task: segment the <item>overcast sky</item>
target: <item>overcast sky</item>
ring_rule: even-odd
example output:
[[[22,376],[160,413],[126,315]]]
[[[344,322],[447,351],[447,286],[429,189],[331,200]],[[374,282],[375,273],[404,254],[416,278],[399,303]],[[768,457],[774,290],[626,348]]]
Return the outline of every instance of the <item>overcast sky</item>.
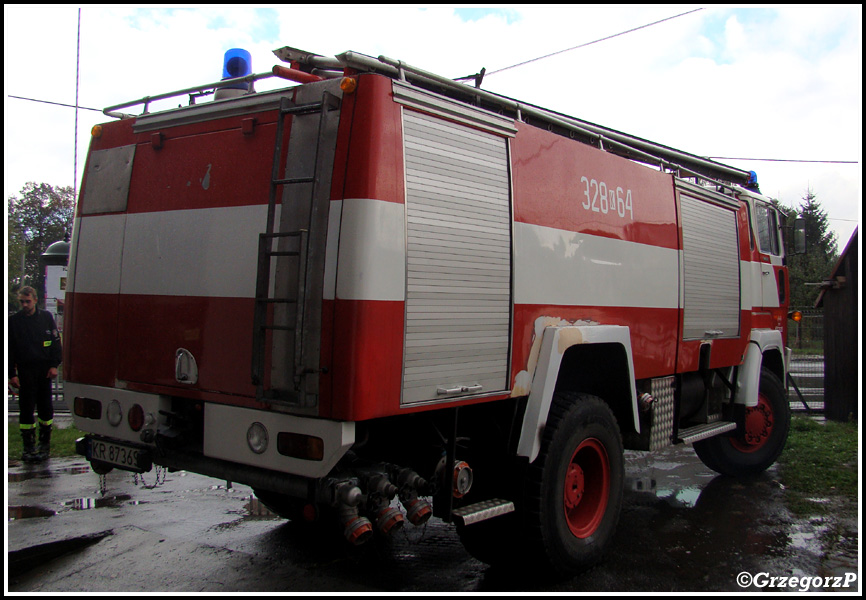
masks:
[[[862,216],[862,10],[860,6],[799,5],[770,8],[711,7],[617,37],[496,73],[500,69],[697,9],[688,5],[594,6],[540,5],[466,9],[446,7],[297,5],[258,9],[223,6],[181,9],[94,6],[81,9],[79,107],[98,108],[220,79],[223,53],[234,46],[251,51],[254,73],[266,72],[279,62],[271,51],[287,45],[329,56],[349,50],[374,56],[385,55],[445,76],[457,77],[488,69],[483,88],[702,156],[725,157],[719,161],[758,173],[762,192],[795,207],[810,187],[828,214],[841,251]],[[17,195],[27,181],[72,186],[74,178],[75,109],[18,99],[9,95],[74,105],[76,96],[77,8],[63,6],[4,6],[5,140],[5,195]],[[78,109],[78,183],[81,178],[92,125],[109,119],[97,111]],[[857,161],[853,164],[759,161],[754,159],[784,159],[800,161]],[[257,83],[259,91],[285,86],[272,80]]]

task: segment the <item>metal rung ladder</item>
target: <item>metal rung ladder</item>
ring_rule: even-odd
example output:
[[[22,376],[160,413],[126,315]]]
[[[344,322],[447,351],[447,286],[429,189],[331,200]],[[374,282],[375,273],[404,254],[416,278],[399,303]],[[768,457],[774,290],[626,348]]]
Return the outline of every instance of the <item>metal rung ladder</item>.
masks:
[[[267,331],[294,331],[294,378],[296,389],[304,372],[302,359],[304,308],[309,229],[286,232],[274,232],[278,188],[282,186],[312,183],[311,204],[317,198],[322,146],[327,111],[334,108],[336,98],[325,91],[322,101],[303,105],[293,105],[288,97],[281,98],[276,132],[266,229],[259,237],[254,316],[254,324],[251,380],[256,387],[257,398],[266,400],[264,386]],[[307,177],[280,177],[280,165],[284,142],[285,116],[311,114],[320,112],[320,117],[313,176]],[[270,297],[270,274],[273,257],[298,257],[298,281],[296,297],[288,298]],[[294,326],[278,325],[268,322],[268,306],[276,304],[294,304],[296,308],[296,318]],[[298,238],[298,250],[273,250],[273,240]]]

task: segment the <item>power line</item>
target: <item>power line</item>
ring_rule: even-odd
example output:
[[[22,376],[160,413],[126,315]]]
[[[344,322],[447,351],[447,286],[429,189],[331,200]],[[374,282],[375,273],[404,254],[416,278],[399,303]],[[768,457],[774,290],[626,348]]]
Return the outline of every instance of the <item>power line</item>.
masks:
[[[630,33],[636,31],[696,12],[704,9],[699,8],[676,15],[611,35],[573,47],[522,62],[500,69],[485,73],[489,76],[510,69],[576,49],[584,47]]]
[[[586,43],[529,60],[496,70],[488,72],[484,70],[480,73],[473,76],[457,79],[467,79],[474,77],[478,80],[485,76],[489,76],[510,69],[527,64],[573,50],[588,46],[599,42],[607,40],[649,27],[703,10],[703,8],[699,8],[689,11],[608,36]],[[805,163],[842,164],[859,164],[859,161],[814,160],[792,159],[745,158],[735,157],[706,157],[710,159],[727,160],[738,160],[780,162]]]
[[[75,108],[76,106],[67,104],[36,99],[23,97],[12,95],[8,95],[8,97],[18,99],[61,106]],[[103,111],[99,109],[92,108],[80,106],[77,107],[78,108],[102,113]]]

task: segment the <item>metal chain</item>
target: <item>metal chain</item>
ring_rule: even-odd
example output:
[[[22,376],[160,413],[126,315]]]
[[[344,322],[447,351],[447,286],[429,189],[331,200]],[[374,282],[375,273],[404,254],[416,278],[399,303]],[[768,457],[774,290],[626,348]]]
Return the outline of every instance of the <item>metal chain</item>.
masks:
[[[155,479],[155,483],[150,486],[147,485],[143,474],[133,473],[134,479],[133,481],[136,488],[140,483],[143,488],[152,489],[165,483],[167,469],[156,464]],[[99,474],[99,491],[102,497],[105,496],[107,489],[107,478],[106,474]]]
[[[134,473],[134,485],[138,486],[140,481],[142,487],[146,489],[152,489],[164,483],[167,470],[166,468],[159,465],[155,465],[155,481],[153,485],[147,485],[143,473]]]
[[[416,545],[423,541],[426,535],[427,529],[428,520],[423,523],[420,534],[411,536],[411,538],[409,534],[409,528],[404,525],[401,529],[406,540],[409,544]],[[417,531],[418,527],[412,527],[413,531]]]

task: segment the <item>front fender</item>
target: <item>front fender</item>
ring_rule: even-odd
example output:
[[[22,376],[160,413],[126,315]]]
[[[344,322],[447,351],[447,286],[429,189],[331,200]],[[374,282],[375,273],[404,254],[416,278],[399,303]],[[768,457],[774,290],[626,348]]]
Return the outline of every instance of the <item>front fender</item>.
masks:
[[[785,351],[781,332],[771,329],[753,330],[744,361],[740,367],[737,382],[737,388],[734,402],[749,407],[757,406],[761,369],[765,353],[772,351],[778,351],[781,357],[785,355]],[[780,380],[785,380],[784,373]]]

